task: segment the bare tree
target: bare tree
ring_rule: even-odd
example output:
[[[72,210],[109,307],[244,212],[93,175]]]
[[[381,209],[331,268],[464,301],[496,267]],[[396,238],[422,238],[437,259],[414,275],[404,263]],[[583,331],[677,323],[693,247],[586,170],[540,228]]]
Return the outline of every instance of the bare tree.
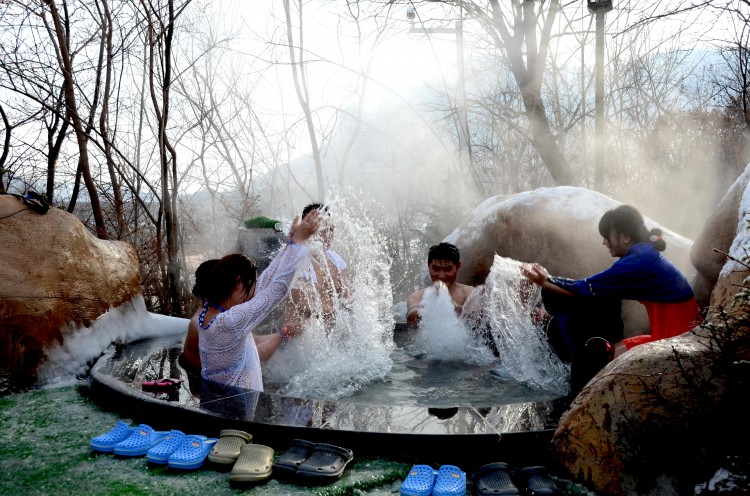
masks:
[[[44,0],[51,15],[54,27],[50,29],[51,40],[56,50],[63,75],[66,109],[75,133],[78,146],[79,157],[78,168],[84,180],[89,197],[94,218],[97,236],[102,239],[108,239],[107,232],[97,189],[90,170],[88,148],[88,137],[84,127],[84,123],[79,114],[75,93],[75,82],[73,78],[73,66],[72,55],[69,49],[69,39],[66,35],[67,31],[65,25],[67,18],[63,19],[60,15],[55,0]],[[65,0],[61,3],[65,11],[67,7]],[[44,20],[44,10],[42,16]]]
[[[101,53],[105,55],[104,66],[105,79],[102,98],[102,106],[99,118],[99,131],[104,149],[104,154],[109,174],[109,179],[112,191],[112,203],[115,213],[117,238],[121,239],[125,233],[126,229],[122,195],[119,176],[115,169],[114,154],[112,147],[112,134],[109,128],[109,103],[112,96],[113,84],[112,80],[114,52],[113,47],[113,26],[112,17],[107,0],[98,0],[96,5],[99,10],[100,18],[102,48]],[[96,72],[100,75],[102,71],[101,64],[102,58],[100,55],[100,69]]]
[[[318,198],[322,201],[325,196],[325,182],[317,133],[310,105],[310,99],[306,71],[304,43],[304,31],[303,0],[298,0],[294,3],[297,9],[298,33],[296,43],[294,35],[290,0],[283,0],[286,24],[287,43],[295,89],[298,100],[303,109],[313,156],[317,181]]]
[[[165,5],[143,0],[141,4],[147,27],[148,86],[157,125],[158,150],[159,154],[162,199],[159,212],[163,218],[166,241],[165,254],[166,305],[174,315],[182,315],[181,298],[181,266],[179,257],[177,203],[177,153],[170,140],[167,131],[170,114],[170,93],[173,82],[172,69],[172,61],[173,39],[176,20],[192,0],[187,0],[176,6],[174,0],[166,0]],[[161,242],[160,223],[157,229],[157,242]]]
[[[553,180],[559,185],[570,185],[578,183],[570,166],[561,150],[547,114],[544,100],[542,96],[542,88],[553,32],[561,6],[559,0],[552,0],[548,2],[536,2],[529,0],[502,2],[498,0],[490,0],[489,8],[470,0],[458,0],[453,3],[466,10],[469,16],[475,18],[489,35],[507,60],[520,92],[529,128],[529,137],[534,147],[542,158]]]

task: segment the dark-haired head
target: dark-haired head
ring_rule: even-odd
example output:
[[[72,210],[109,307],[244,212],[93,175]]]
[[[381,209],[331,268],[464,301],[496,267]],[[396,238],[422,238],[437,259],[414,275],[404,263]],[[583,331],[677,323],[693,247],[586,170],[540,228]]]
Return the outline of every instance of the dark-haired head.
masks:
[[[219,260],[215,265],[209,276],[209,284],[207,284],[204,298],[211,303],[216,304],[220,304],[230,296],[239,282],[243,285],[247,299],[256,281],[257,269],[255,262],[246,256],[241,254],[230,254]]]
[[[606,212],[599,221],[599,231],[602,237],[609,240],[610,231],[614,230],[615,233],[629,236],[633,245],[642,242],[650,242],[657,250],[662,251],[666,248],[666,244],[662,237],[662,230],[655,228],[649,231],[645,225],[643,217],[634,207],[627,205],[622,205]]]
[[[307,214],[314,210],[320,211],[322,213],[328,213],[328,206],[321,203],[312,203],[305,206],[302,212],[302,219],[304,219]]]
[[[428,264],[433,260],[450,260],[456,265],[458,265],[460,261],[460,254],[458,248],[454,245],[446,242],[442,242],[429,248],[428,256]]]
[[[330,217],[330,213],[328,209],[328,206],[321,203],[312,203],[304,207],[302,214],[302,220],[312,211],[318,211],[321,215],[320,219],[321,223],[318,233],[322,239],[325,247],[327,250],[329,248],[333,240],[334,225]],[[326,216],[322,218],[322,214],[326,214]]]
[[[211,259],[201,263],[195,271],[195,283],[192,289],[192,294],[198,298],[205,299],[205,294],[207,286],[211,282],[209,277],[214,267],[219,261],[219,259]]]

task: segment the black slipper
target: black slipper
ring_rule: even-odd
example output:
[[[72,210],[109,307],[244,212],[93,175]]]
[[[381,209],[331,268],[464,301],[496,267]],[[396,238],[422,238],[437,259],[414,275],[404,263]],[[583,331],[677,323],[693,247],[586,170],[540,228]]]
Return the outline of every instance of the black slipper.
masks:
[[[509,496],[520,496],[520,492],[511,479],[510,470],[507,464],[502,462],[496,462],[481,466],[472,477],[472,482],[478,496],[488,496],[492,495]]]
[[[339,478],[343,473],[348,463],[353,460],[353,454],[352,450],[324,443],[317,443],[315,447],[310,455],[299,467],[296,473],[297,479],[301,482],[311,484],[326,484]]]
[[[285,477],[288,478],[294,476],[299,467],[310,455],[315,447],[315,443],[306,440],[298,439],[293,440],[289,449],[279,457],[279,458],[273,465],[274,475],[281,478]]]
[[[549,476],[545,467],[541,466],[534,466],[518,470],[514,475],[514,480],[518,487],[523,488],[525,495],[532,496],[546,496],[561,495],[561,491],[557,487],[555,483]]]

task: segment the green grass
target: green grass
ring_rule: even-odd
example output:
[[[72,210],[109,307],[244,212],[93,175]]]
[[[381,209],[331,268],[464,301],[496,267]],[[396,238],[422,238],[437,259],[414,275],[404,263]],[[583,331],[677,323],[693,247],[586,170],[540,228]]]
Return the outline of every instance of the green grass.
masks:
[[[4,476],[0,482],[0,495],[198,495],[277,494],[281,495],[314,494],[338,495],[357,494],[395,494],[409,468],[406,464],[374,459],[355,459],[340,479],[329,486],[309,488],[271,479],[264,484],[239,490],[228,483],[229,472],[214,470],[209,464],[196,471],[178,473],[162,467],[149,467],[143,458],[116,458],[112,455],[92,453],[89,448],[91,438],[108,431],[121,417],[103,410],[79,393],[76,385],[61,388],[35,391],[0,398],[0,472]]]
[[[120,418],[117,414],[101,409],[78,390],[80,386],[67,386],[62,388],[34,391],[0,398],[0,477],[0,495],[34,496],[39,495],[146,495],[215,496],[244,494],[257,495],[303,495],[312,494],[324,496],[383,495],[398,494],[400,485],[410,468],[408,464],[380,459],[355,457],[341,478],[328,486],[310,488],[272,479],[261,485],[239,488],[230,486],[228,471],[217,471],[209,464],[195,471],[176,472],[163,467],[149,467],[143,458],[119,458],[106,454],[97,454],[90,451],[89,443],[92,438],[110,430]],[[565,496],[591,494],[569,481],[557,481]]]

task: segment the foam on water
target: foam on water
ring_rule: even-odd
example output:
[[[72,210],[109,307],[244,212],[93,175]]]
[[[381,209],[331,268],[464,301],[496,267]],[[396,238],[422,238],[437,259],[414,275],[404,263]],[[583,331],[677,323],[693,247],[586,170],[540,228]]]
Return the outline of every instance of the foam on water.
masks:
[[[60,330],[65,338],[62,344],[56,344],[46,349],[46,360],[40,366],[38,372],[38,382],[41,387],[57,386],[73,383],[77,378],[86,375],[92,363],[112,342],[125,343],[147,337],[153,337],[185,332],[189,321],[186,319],[154,314],[147,311],[143,297],[139,295],[129,302],[107,311],[89,326],[78,327],[70,325]]]

